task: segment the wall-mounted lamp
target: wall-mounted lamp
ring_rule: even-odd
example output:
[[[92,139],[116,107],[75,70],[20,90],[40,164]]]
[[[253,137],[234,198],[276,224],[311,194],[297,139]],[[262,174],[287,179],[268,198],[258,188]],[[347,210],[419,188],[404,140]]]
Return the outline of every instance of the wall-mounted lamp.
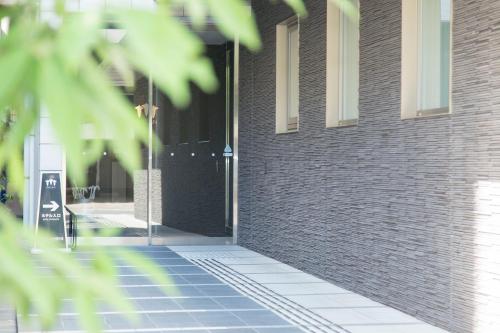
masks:
[[[137,117],[141,118],[142,115],[147,118],[149,115],[149,105],[147,102],[146,104],[138,105],[135,108],[136,113],[137,111]],[[152,108],[153,110],[153,119],[157,118],[156,117],[156,113],[157,113],[159,108],[155,105],[154,104]]]
[[[143,114],[146,118],[149,116],[149,106],[146,102],[146,104],[136,106],[135,108],[138,116],[140,118],[141,118]],[[153,105],[152,108],[152,118],[155,119],[157,114],[157,112],[159,109],[157,106]]]

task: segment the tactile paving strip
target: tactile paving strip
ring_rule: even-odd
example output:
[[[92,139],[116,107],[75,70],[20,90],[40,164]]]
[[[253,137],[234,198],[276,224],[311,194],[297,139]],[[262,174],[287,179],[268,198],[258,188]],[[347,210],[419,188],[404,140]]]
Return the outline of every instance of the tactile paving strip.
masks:
[[[316,333],[349,333],[349,331],[300,305],[280,295],[259,283],[227,266],[216,259],[209,259],[204,258],[200,259],[195,256],[186,256],[186,258],[198,265],[234,288],[244,295],[267,307],[307,332]]]

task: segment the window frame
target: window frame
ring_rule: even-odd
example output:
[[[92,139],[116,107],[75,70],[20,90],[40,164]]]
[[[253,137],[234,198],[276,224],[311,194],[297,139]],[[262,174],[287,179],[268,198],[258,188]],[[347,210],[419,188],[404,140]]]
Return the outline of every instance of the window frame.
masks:
[[[328,1],[327,6],[327,52],[326,85],[326,113],[325,122],[326,128],[330,128],[352,126],[357,126],[359,119],[359,86],[360,80],[359,76],[360,62],[360,43],[359,36],[360,30],[359,21],[357,22],[358,26],[358,67],[357,84],[358,90],[356,94],[357,98],[357,114],[356,118],[350,119],[343,119],[344,111],[346,107],[345,98],[346,96],[344,92],[346,88],[344,83],[344,79],[346,74],[345,63],[343,57],[345,50],[345,45],[344,41],[345,37],[344,22],[349,19],[341,10],[338,6]],[[359,12],[360,4],[358,0],[357,2]]]
[[[419,109],[419,101],[421,90],[421,69],[420,58],[421,46],[421,19],[420,0],[402,0],[402,31],[401,72],[401,120],[427,117],[440,116],[452,114],[452,93],[453,51],[454,4],[454,0],[450,0],[449,54],[448,69],[448,106],[428,109]]]
[[[300,90],[300,18],[297,16],[293,16],[276,25],[276,134],[294,133],[299,131]],[[297,63],[297,96],[292,96],[292,81],[291,76],[292,70],[290,61],[292,52],[290,45],[290,34],[292,29],[296,29],[297,33]],[[291,98],[297,99],[297,117],[290,117],[290,113]]]

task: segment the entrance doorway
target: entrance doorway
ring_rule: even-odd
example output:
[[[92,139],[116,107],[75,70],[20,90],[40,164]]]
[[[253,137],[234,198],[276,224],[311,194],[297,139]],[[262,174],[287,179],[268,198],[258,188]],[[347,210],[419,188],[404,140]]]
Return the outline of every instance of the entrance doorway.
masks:
[[[177,109],[171,105],[166,97],[155,89],[155,103],[158,107],[157,117],[153,122],[154,131],[161,140],[163,146],[160,152],[153,155],[152,194],[161,192],[161,200],[152,199],[152,216],[161,216],[161,225],[153,225],[152,229],[154,241],[159,241],[175,232],[189,233],[205,237],[222,238],[229,243],[232,235],[232,157],[223,155],[226,147],[232,147],[233,129],[232,92],[233,44],[224,41],[218,44],[206,45],[206,54],[212,61],[219,84],[218,90],[213,94],[206,94],[193,85],[191,89],[192,101],[186,109]]]
[[[151,121],[152,134],[160,140],[152,140],[158,150],[153,150],[149,163],[149,148],[145,146],[142,151],[142,168],[129,175],[119,164],[111,152],[104,152],[100,160],[88,170],[88,184],[72,184],[68,179],[66,196],[68,205],[78,216],[79,228],[89,228],[97,231],[110,228],[118,229],[116,236],[121,238],[108,241],[113,244],[191,245],[198,244],[231,244],[233,232],[232,223],[232,161],[231,152],[233,145],[233,80],[234,46],[220,37],[214,38],[213,33],[207,36],[201,35],[206,41],[206,54],[212,61],[219,84],[218,90],[212,94],[205,93],[195,86],[191,87],[191,104],[183,109],[176,109],[161,91],[151,84],[147,77],[136,77],[134,87],[123,87],[124,92],[135,107],[137,114],[146,122]],[[88,140],[97,139],[89,136]]]

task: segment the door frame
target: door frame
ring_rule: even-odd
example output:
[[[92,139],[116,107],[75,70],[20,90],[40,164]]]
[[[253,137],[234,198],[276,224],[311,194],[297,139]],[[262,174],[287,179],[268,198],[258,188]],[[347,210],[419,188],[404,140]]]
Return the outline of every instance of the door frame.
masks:
[[[239,142],[239,92],[239,51],[240,47],[238,38],[236,37],[233,44],[233,100],[233,161],[232,165],[233,169],[232,186],[232,240],[233,244],[238,244],[239,208],[238,204],[239,202],[238,196],[239,190],[238,186],[239,158],[238,148]],[[149,247],[153,245],[152,235],[151,206],[151,178],[150,173],[152,170],[152,134],[153,130],[152,125],[152,112],[149,112],[148,117],[149,136],[148,153],[147,182],[147,221],[148,235],[147,239]],[[153,106],[153,85],[151,76],[148,77],[148,104]]]
[[[233,61],[233,171],[232,206],[233,210],[232,215],[232,229],[233,233],[232,238],[233,244],[238,244],[239,214],[239,140],[239,53],[240,47],[238,38],[235,38],[234,42]]]

